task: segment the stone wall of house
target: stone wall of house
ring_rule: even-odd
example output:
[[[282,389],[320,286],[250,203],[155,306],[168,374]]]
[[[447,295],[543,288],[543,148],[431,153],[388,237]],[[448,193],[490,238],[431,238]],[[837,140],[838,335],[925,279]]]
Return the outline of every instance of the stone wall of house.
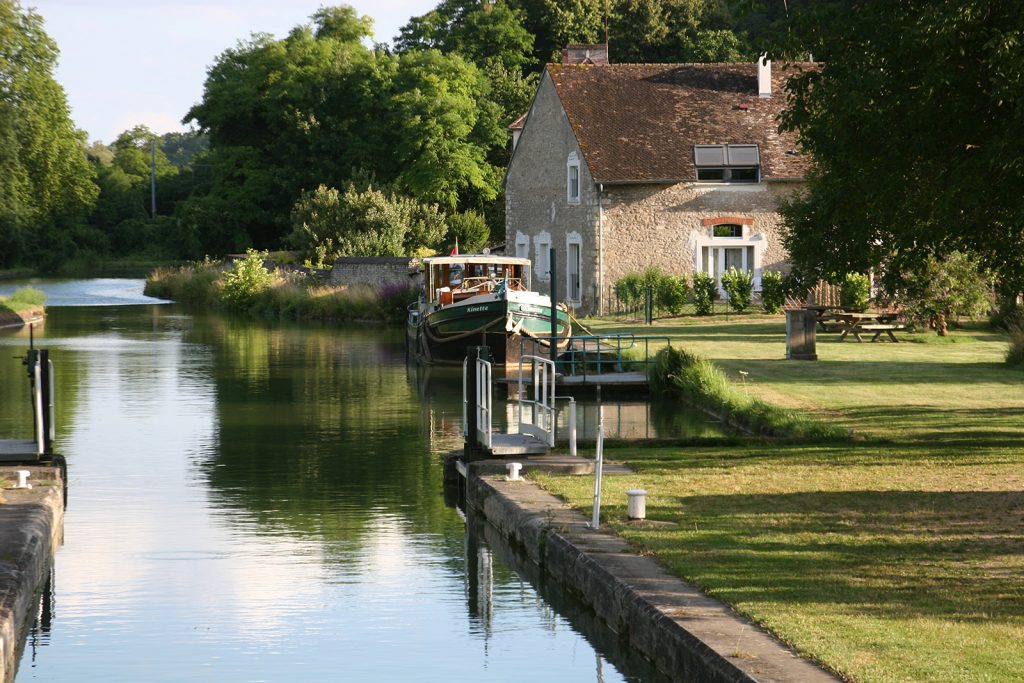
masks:
[[[688,183],[669,185],[622,185],[605,187],[603,220],[605,281],[610,288],[616,280],[629,273],[656,266],[671,274],[688,275],[701,268],[701,246],[752,246],[757,250],[755,276],[758,286],[761,272],[768,270],[789,271],[788,257],[780,238],[781,216],[777,213],[781,199],[802,188],[802,183],[777,183],[750,185],[723,185]],[[743,224],[743,237],[734,242],[711,237],[714,223]]]
[[[615,281],[628,273],[656,266],[675,275],[688,275],[701,268],[702,246],[733,246],[711,237],[713,222],[743,224],[743,236],[736,243],[756,249],[754,274],[758,288],[763,270],[788,271],[788,258],[780,239],[781,216],[777,212],[781,200],[804,187],[800,182],[775,182],[727,185],[707,183],[599,185],[594,182],[552,82],[545,72],[506,174],[506,255],[521,255],[524,244],[534,265],[533,289],[547,292],[550,282],[538,266],[540,245],[549,244],[557,249],[560,299],[566,300],[568,241],[577,239],[581,247],[581,301],[577,303],[577,314],[594,313],[600,300],[607,297]],[[580,161],[580,203],[570,204],[567,194],[567,165],[573,153]]]
[[[566,300],[569,245],[570,240],[580,243],[581,279],[582,300],[574,304],[583,310],[589,310],[594,300],[598,257],[596,234],[599,213],[598,192],[549,75],[544,73],[525,126],[516,146],[506,177],[506,255],[522,255],[521,245],[528,244],[528,256],[534,264],[533,289],[543,292],[549,291],[550,280],[538,265],[546,260],[539,253],[544,244],[548,244],[556,249],[559,300]],[[578,159],[580,170],[580,203],[570,203],[568,197],[568,165],[572,154]]]
[[[420,262],[418,258],[400,257],[345,257],[335,260],[331,274],[331,283],[339,285],[366,285],[380,290],[389,285],[408,286],[420,286],[422,282],[422,275],[419,271]]]

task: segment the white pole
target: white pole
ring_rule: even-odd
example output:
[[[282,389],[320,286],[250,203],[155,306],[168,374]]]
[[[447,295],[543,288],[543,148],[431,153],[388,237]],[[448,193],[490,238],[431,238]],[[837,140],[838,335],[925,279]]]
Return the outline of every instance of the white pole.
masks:
[[[37,451],[41,456],[44,452],[44,409],[42,400],[41,371],[41,362],[37,361],[34,368],[34,392],[36,420],[37,442]]]
[[[49,368],[49,415],[50,440],[54,440],[56,437],[55,422],[55,381],[52,360],[48,360]]]
[[[604,439],[603,416],[603,410],[599,418],[597,440],[597,446],[595,470],[595,487],[593,511],[591,525],[591,529],[599,529],[599,524],[601,497],[602,474],[603,466],[603,443]]]
[[[577,442],[576,419],[576,406],[574,398],[570,397],[569,402],[568,422],[569,436],[569,452],[570,456],[575,457],[577,454]]]

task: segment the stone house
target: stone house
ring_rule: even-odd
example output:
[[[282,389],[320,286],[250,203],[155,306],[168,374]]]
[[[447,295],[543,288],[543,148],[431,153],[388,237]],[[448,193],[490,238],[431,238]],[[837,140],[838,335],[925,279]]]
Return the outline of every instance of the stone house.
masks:
[[[788,269],[787,256],[780,239],[779,201],[800,189],[810,160],[799,152],[794,135],[777,133],[777,119],[786,101],[782,89],[789,72],[814,66],[794,63],[772,73],[770,61],[746,64],[611,64],[596,46],[577,46],[568,48],[561,64],[547,65],[528,113],[512,125],[513,151],[506,175],[506,253],[529,257],[534,261],[535,289],[546,290],[550,279],[549,248],[555,246],[560,297],[585,314],[601,312],[617,278],[653,265],[678,276],[702,270],[717,277],[732,265],[752,272],[758,290],[762,271]]]

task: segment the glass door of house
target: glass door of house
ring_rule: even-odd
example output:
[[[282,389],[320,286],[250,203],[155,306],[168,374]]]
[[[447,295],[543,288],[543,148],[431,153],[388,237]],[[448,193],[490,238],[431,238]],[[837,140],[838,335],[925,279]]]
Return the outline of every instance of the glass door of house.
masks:
[[[738,270],[749,270],[746,247],[710,247],[709,260],[705,270],[714,276],[719,289],[719,296],[725,295],[721,282],[721,275],[733,266]]]

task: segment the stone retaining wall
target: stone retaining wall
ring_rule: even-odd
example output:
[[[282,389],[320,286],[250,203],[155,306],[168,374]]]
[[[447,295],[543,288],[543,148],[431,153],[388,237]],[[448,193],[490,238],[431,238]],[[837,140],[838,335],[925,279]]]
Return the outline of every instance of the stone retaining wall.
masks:
[[[55,552],[63,539],[63,482],[58,468],[38,466],[24,467],[0,467],[0,479],[8,486],[18,481],[14,469],[28,469],[32,473],[29,480],[34,488],[18,490],[5,489],[1,492],[0,509],[0,680],[6,681],[13,680],[22,648],[23,629],[36,604],[38,593],[48,576]]]
[[[542,571],[595,610],[600,619],[672,679],[698,683],[750,681],[835,682],[835,677],[796,655],[757,626],[677,578],[666,574],[652,559],[635,554],[624,540],[609,532],[589,530],[583,517],[530,482],[508,482],[504,477],[479,474],[470,463],[466,494],[467,515],[480,514],[514,546],[520,548]]]
[[[379,290],[389,286],[418,286],[422,284],[422,276],[418,271],[420,263],[419,259],[404,257],[346,257],[337,259],[334,263],[331,278],[332,284],[347,285],[366,285]]]

